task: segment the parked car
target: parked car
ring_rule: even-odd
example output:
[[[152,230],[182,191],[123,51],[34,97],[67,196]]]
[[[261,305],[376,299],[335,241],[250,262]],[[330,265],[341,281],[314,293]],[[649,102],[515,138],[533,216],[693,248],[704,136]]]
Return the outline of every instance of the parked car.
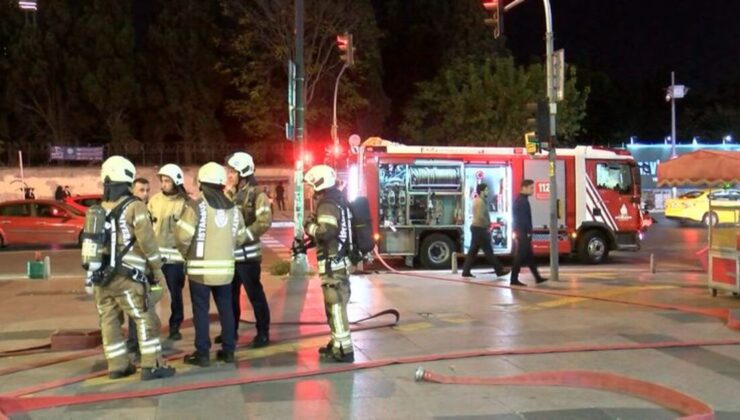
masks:
[[[710,197],[713,205],[720,206],[736,206],[740,205],[740,190],[732,189],[723,189],[721,190],[697,190],[688,192],[676,198],[666,200],[665,209],[666,218],[682,222],[700,222],[708,226],[710,225],[714,226],[718,223],[737,223],[734,219],[734,212],[710,212],[709,205]]]
[[[102,195],[98,194],[94,194],[90,195],[78,195],[64,198],[64,203],[84,213],[88,210],[87,209],[93,205],[98,204],[102,201]]]
[[[0,247],[7,245],[30,244],[48,245],[53,244],[81,244],[80,236],[84,226],[84,213],[66,204],[51,200],[19,200],[0,203]]]

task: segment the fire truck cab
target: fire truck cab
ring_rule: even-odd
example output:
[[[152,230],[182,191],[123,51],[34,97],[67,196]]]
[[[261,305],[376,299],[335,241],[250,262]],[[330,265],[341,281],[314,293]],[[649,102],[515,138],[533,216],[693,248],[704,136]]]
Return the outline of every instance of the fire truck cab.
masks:
[[[485,181],[489,189],[490,230],[495,253],[509,256],[512,252],[512,204],[519,192],[523,178],[535,181],[535,193],[530,199],[534,224],[533,247],[536,254],[545,255],[549,254],[549,163],[545,152],[530,157],[523,148],[509,148],[424,146],[408,146],[372,137],[359,148],[357,163],[349,167],[349,195],[366,195],[371,205],[374,232],[380,255],[406,257],[407,263],[417,262],[429,269],[450,268],[453,253],[465,253],[470,243],[470,226],[476,185]],[[559,253],[576,254],[583,262],[592,264],[605,262],[611,250],[638,250],[642,223],[640,177],[633,158],[627,151],[579,146],[573,149],[557,149]]]

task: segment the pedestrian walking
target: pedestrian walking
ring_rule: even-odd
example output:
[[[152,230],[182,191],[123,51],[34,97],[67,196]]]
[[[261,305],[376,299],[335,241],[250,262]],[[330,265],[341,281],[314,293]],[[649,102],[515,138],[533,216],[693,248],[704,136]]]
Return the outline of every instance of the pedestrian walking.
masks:
[[[548,280],[542,277],[538,271],[532,247],[532,233],[533,229],[531,207],[529,201],[529,197],[534,193],[534,181],[530,179],[525,179],[522,183],[520,194],[515,200],[513,208],[514,255],[514,259],[511,271],[511,279],[510,284],[517,286],[527,286],[519,281],[518,277],[520,270],[523,265],[528,267],[535,278],[537,283],[541,283]]]
[[[278,206],[279,211],[284,211],[285,209],[285,190],[282,184],[282,182],[278,182],[278,183],[275,189],[276,198]]]
[[[54,198],[57,201],[64,201],[65,197],[66,197],[65,192],[62,186],[60,185],[58,185],[55,191]]]
[[[473,220],[470,227],[471,235],[471,241],[463,268],[462,277],[469,278],[475,277],[470,271],[480,249],[482,249],[488,262],[494,269],[497,276],[502,277],[509,273],[503,266],[493,252],[492,241],[490,231],[490,216],[488,208],[488,202],[489,190],[487,184],[483,183],[476,186],[477,197],[473,201]]]

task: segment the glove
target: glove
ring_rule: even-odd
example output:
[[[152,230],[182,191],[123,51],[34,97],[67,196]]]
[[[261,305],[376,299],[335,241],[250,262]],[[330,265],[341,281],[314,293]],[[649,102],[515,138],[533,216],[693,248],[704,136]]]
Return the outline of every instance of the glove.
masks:
[[[313,235],[318,226],[316,222],[312,221],[307,221],[304,225],[304,232],[308,235],[312,237]]]
[[[166,281],[165,277],[161,269],[154,270],[153,277],[154,284],[161,284]]]
[[[94,294],[94,290],[92,281],[90,277],[86,278],[84,289],[86,293],[86,294],[91,296]]]
[[[302,240],[294,239],[291,249],[292,253],[293,258],[294,257],[300,254],[306,254],[306,248]]]
[[[160,283],[150,286],[149,291],[149,303],[150,307],[154,307],[155,304],[161,300],[165,292],[165,290]]]

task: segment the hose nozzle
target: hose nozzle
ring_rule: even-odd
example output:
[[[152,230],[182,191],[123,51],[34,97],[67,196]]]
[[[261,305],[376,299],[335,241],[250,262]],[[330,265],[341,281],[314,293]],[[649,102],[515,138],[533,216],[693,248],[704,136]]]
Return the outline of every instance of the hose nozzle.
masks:
[[[421,366],[419,366],[416,371],[415,374],[415,381],[419,382],[420,381],[424,380],[425,371],[423,367]]]

